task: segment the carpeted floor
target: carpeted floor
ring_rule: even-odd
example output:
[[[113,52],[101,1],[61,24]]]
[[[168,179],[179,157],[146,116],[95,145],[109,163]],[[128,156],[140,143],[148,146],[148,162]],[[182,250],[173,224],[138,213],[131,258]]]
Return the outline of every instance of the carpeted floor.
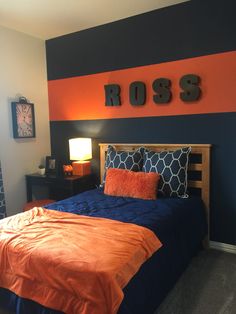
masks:
[[[213,250],[208,250],[206,251],[202,251],[198,256],[194,258],[192,262],[175,286],[170,292],[158,309],[154,314],[236,314],[236,254],[231,254]]]
[[[191,264],[157,310],[154,314],[236,314],[236,254],[221,253],[220,251],[210,250],[199,252],[198,256],[193,259]],[[8,314],[3,311],[0,310],[0,314]]]

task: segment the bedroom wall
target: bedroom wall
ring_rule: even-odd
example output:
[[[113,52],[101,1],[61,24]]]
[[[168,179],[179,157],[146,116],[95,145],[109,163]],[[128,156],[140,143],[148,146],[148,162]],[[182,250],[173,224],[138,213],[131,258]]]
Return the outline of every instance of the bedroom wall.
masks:
[[[42,158],[50,154],[50,143],[48,102],[46,69],[45,42],[22,33],[2,27],[0,27],[0,38],[1,42],[0,57],[0,152],[0,156],[4,186],[6,203],[7,215],[11,215],[21,211],[26,201],[26,193],[25,174],[35,172]],[[18,100],[20,96],[24,96],[30,101],[34,103],[35,108],[36,130],[36,138],[28,139],[14,139],[12,131],[11,102]]]
[[[99,160],[97,142],[177,143],[213,143],[211,163],[211,240],[236,245],[236,198],[234,181],[236,170],[234,166],[236,153],[235,138],[236,111],[235,80],[236,59],[235,46],[235,4],[229,0],[226,5],[219,1],[192,1],[165,8],[50,40],[46,41],[50,120],[52,152],[63,162],[68,161],[68,138],[79,136],[86,136],[94,138],[93,161],[93,171],[98,171]],[[201,77],[202,97],[192,104],[180,102],[178,81],[183,74],[195,73]],[[172,101],[167,105],[157,105],[153,103],[151,86],[153,79],[159,77],[168,77],[172,82]],[[128,99],[128,87],[130,83],[137,80],[145,82],[147,89],[147,103],[137,108],[130,105]],[[121,87],[121,107],[105,107],[104,84],[118,83]]]

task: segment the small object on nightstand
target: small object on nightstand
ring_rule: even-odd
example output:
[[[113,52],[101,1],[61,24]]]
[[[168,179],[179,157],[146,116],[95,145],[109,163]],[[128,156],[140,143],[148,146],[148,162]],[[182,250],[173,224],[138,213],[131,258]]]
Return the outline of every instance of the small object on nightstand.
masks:
[[[73,169],[71,165],[63,165],[63,171],[65,176],[69,176],[72,175]]]
[[[38,169],[38,173],[41,175],[45,175],[45,167],[43,165],[39,165]]]
[[[46,171],[45,171],[47,176],[54,175],[55,177],[58,173],[58,160],[53,156],[46,156]]]
[[[74,160],[72,163],[73,171],[73,175],[77,175],[81,176],[88,175],[91,173],[91,166],[90,161],[86,160],[92,158],[92,150],[91,139],[89,138],[75,138],[69,140],[69,142],[70,160]]]

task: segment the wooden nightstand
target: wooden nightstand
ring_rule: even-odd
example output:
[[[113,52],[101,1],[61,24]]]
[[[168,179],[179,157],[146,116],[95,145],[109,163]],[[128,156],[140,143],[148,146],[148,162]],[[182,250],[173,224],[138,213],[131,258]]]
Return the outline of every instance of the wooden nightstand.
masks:
[[[32,187],[37,185],[42,186],[47,186],[49,191],[49,199],[59,200],[67,198],[87,190],[95,188],[95,178],[93,174],[84,176],[50,176],[40,175],[35,173],[33,174],[26,175],[27,200],[27,202],[32,201]]]

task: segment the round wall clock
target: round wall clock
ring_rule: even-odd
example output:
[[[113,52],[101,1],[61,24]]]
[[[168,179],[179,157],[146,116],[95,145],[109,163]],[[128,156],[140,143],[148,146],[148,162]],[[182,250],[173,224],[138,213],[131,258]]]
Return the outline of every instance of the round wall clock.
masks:
[[[32,103],[28,103],[26,99],[22,97],[23,98],[20,98],[19,102],[11,102],[12,108],[13,130],[13,134],[14,138],[30,138],[35,137],[35,125],[34,110],[34,106]]]

